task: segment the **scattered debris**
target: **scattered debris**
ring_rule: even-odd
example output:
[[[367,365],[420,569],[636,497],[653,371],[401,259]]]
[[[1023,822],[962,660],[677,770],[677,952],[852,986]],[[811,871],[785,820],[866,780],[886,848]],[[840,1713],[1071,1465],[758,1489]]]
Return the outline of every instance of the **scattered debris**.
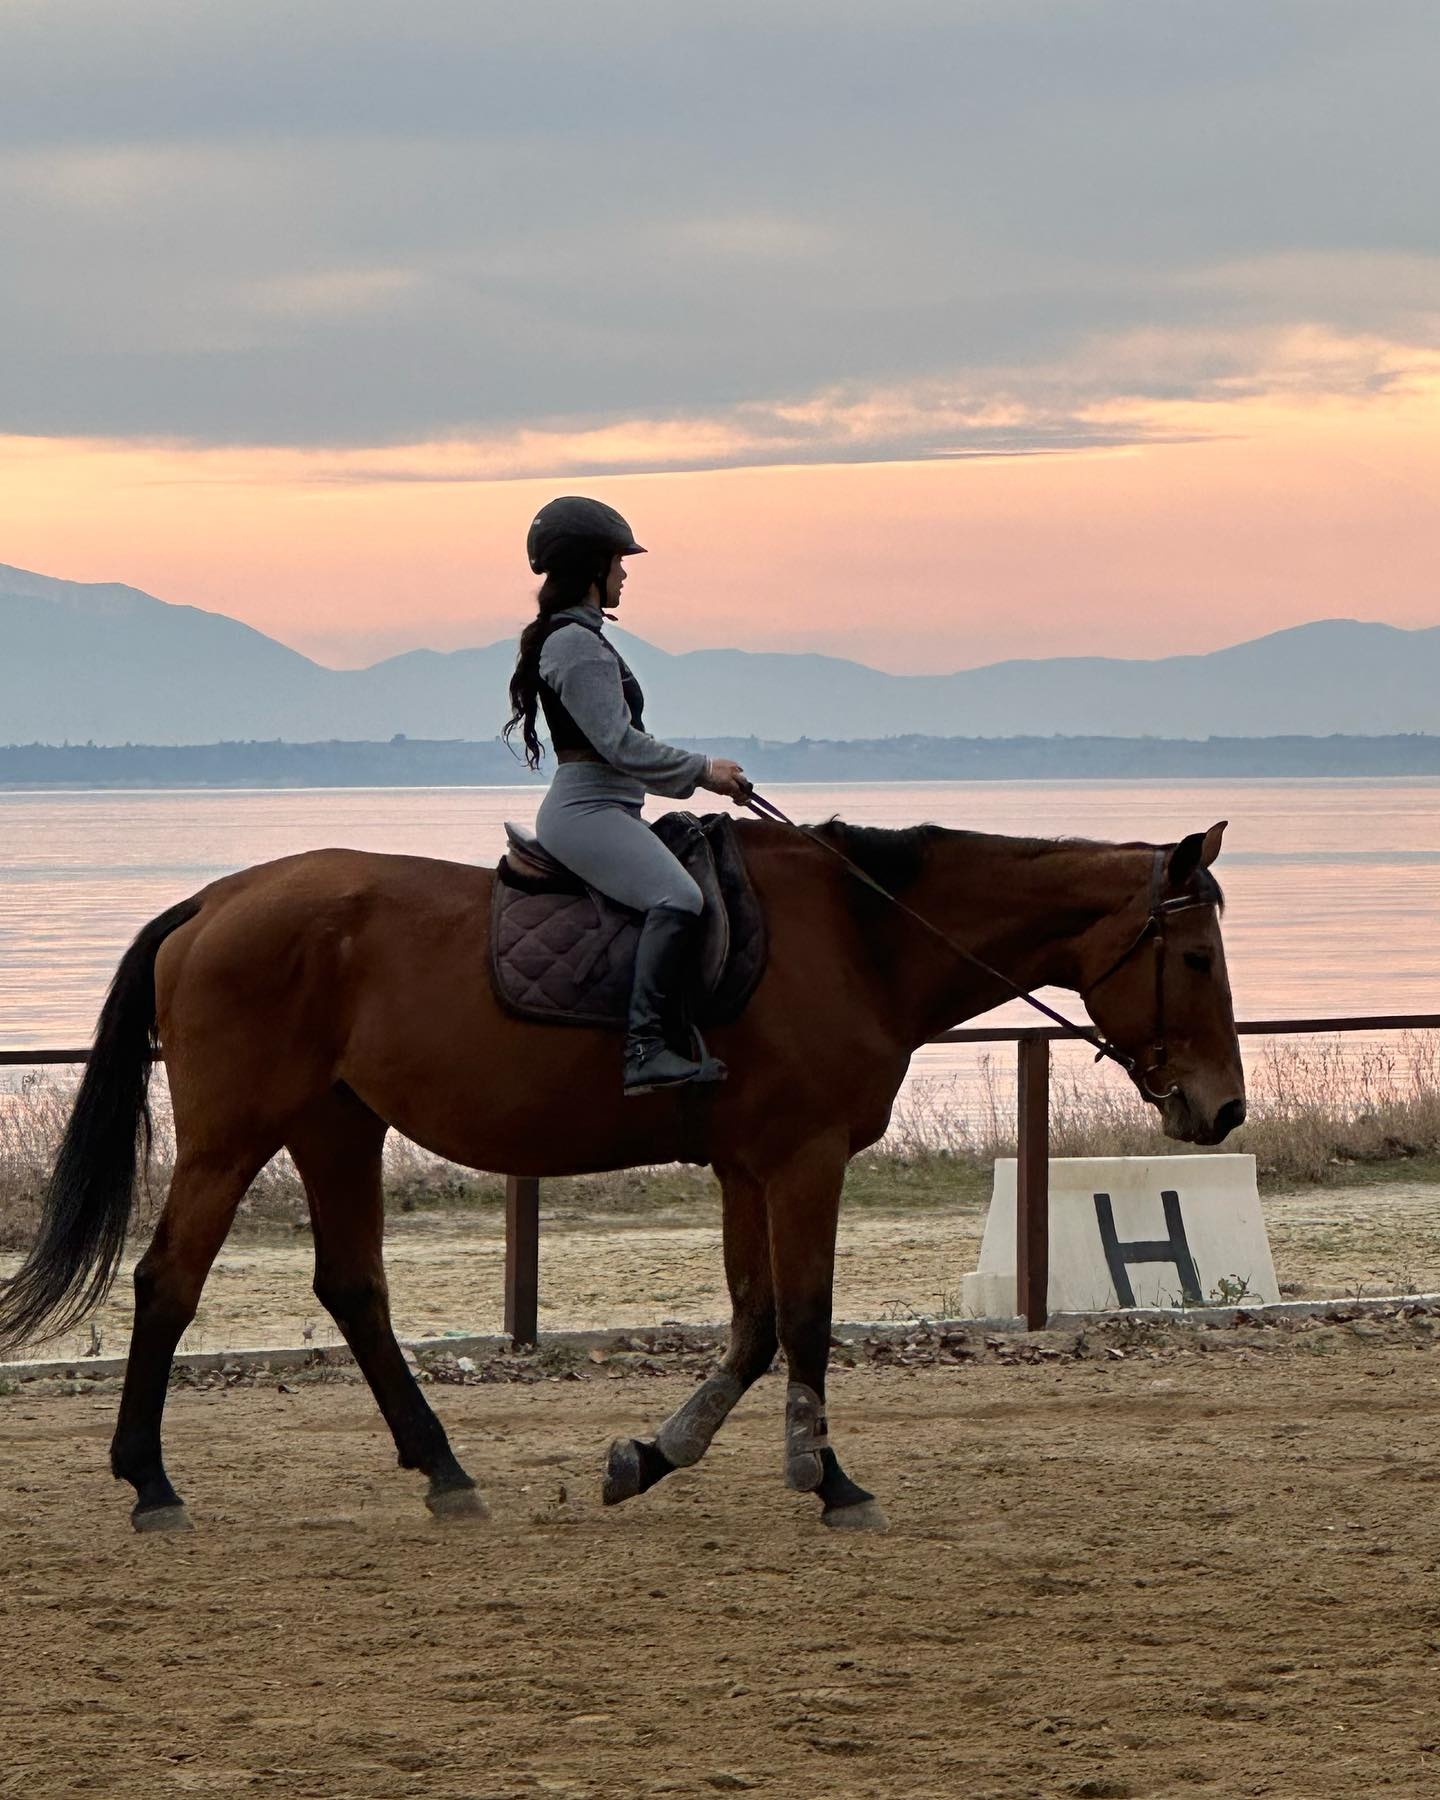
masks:
[[[925,1368],[990,1364],[1021,1369],[1090,1363],[1114,1369],[1205,1355],[1252,1363],[1286,1346],[1332,1355],[1343,1349],[1433,1352],[1440,1344],[1440,1313],[1421,1301],[1402,1300],[1389,1307],[1365,1311],[1343,1300],[1317,1315],[1238,1314],[1233,1320],[1209,1321],[1154,1319],[1121,1314],[1088,1320],[1082,1328],[1029,1333],[983,1332],[952,1322],[877,1327],[865,1335],[832,1340],[832,1363],[836,1368],[904,1372]],[[560,1339],[531,1347],[457,1356],[442,1340],[403,1352],[418,1381],[443,1385],[537,1384],[689,1376],[698,1381],[715,1370],[726,1342],[719,1328],[674,1326],[616,1334],[603,1344],[585,1347]],[[171,1386],[201,1391],[256,1386],[292,1393],[305,1384],[359,1381],[359,1373],[348,1359],[314,1346],[304,1368],[273,1369],[236,1355],[217,1367],[176,1366]],[[82,1357],[71,1366],[41,1375],[13,1375],[0,1382],[0,1395],[24,1393],[103,1394],[120,1390],[120,1376],[89,1372]]]

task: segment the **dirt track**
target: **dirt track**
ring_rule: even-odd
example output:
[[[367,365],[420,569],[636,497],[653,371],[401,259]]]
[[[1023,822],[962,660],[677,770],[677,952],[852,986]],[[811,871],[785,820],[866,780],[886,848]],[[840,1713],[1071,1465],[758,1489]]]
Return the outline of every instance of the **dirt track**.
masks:
[[[781,1796],[1158,1797],[1423,1795],[1440,1788],[1440,1357],[1431,1323],[1355,1324],[1190,1335],[1091,1333],[1085,1361],[995,1362],[918,1369],[865,1367],[836,1376],[832,1412],[842,1455],[884,1498],[895,1527],[887,1539],[834,1537],[778,1482],[780,1382],[772,1376],[743,1406],[704,1465],[615,1513],[597,1506],[595,1470],[607,1437],[658,1420],[694,1377],[543,1380],[528,1386],[435,1387],[431,1394],[492,1501],[490,1523],[442,1530],[426,1520],[416,1478],[397,1472],[369,1395],[348,1380],[175,1392],[170,1405],[172,1461],[199,1528],[185,1540],[137,1539],[103,1466],[114,1395],[0,1397],[0,1730],[0,1795],[253,1795],[481,1800],[752,1792]]]

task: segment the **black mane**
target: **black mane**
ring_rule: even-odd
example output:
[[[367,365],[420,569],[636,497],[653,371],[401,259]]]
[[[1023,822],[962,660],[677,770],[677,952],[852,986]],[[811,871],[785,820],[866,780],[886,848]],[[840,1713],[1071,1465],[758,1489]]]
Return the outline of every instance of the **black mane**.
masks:
[[[890,893],[900,893],[919,879],[933,845],[942,837],[958,835],[938,825],[929,823],[903,828],[888,828],[853,825],[835,816],[813,829],[818,836],[838,850]]]
[[[1214,905],[1219,913],[1223,914],[1225,907],[1225,898],[1219,883],[1208,868],[1201,867],[1191,878],[1187,886],[1201,901]]]
[[[900,894],[918,880],[935,845],[942,839],[982,838],[990,834],[950,829],[930,822],[902,828],[860,826],[834,817],[809,829],[839,851],[892,894]],[[1110,844],[1083,838],[1062,836],[1050,838],[1009,837],[1008,841],[1021,856],[1038,857],[1073,849],[1171,849],[1139,840]],[[1224,911],[1224,894],[1209,868],[1201,867],[1190,876],[1186,891]]]

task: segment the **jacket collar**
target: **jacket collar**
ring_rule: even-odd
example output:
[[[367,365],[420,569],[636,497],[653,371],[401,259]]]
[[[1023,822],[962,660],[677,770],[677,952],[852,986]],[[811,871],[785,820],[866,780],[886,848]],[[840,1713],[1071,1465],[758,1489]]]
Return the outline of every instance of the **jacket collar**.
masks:
[[[556,623],[569,622],[579,623],[598,633],[602,632],[605,621],[604,615],[598,607],[587,602],[583,602],[574,606],[558,611],[553,617]]]

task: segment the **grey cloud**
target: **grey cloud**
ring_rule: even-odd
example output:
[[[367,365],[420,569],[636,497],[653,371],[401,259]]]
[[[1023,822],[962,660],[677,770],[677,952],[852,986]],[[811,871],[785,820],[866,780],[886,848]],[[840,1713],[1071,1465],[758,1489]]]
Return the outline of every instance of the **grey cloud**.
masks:
[[[494,7],[255,0],[245,8],[84,0],[7,12],[0,92],[0,231],[8,266],[0,301],[0,430],[169,435],[209,442],[367,443],[499,429],[528,420],[682,416],[802,396],[830,385],[945,377],[994,384],[995,365],[1053,382],[1055,366],[1106,339],[1152,328],[1246,334],[1295,320],[1433,341],[1440,332],[1423,286],[1440,251],[1440,218],[1426,190],[1440,151],[1432,0],[1165,0],[893,0],[889,6],[798,0]],[[1400,257],[1415,276],[1398,294],[1385,274]]]

